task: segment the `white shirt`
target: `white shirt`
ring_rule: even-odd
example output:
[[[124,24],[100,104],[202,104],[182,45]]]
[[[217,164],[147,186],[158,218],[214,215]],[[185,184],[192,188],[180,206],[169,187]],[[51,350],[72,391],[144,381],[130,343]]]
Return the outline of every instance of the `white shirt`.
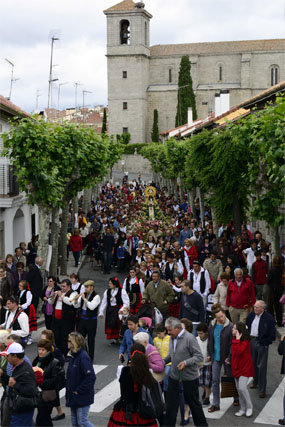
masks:
[[[130,307],[130,302],[129,297],[125,290],[123,289],[122,288],[121,298],[122,296],[123,305],[120,310],[122,310],[125,308]],[[107,306],[107,289],[104,293],[102,301],[100,307],[99,312],[99,316],[103,316],[106,308]],[[115,297],[118,292],[118,288],[114,289],[112,289],[111,292],[110,305],[112,306],[116,306],[116,299]]]
[[[256,260],[256,258],[254,254],[256,252],[251,249],[253,248],[248,248],[242,251],[244,252],[242,253],[246,254],[247,258],[247,263],[248,267],[251,267],[252,265]]]
[[[78,289],[80,286],[81,285],[80,282],[78,282],[74,284],[72,282],[72,286],[71,286],[73,291],[76,291],[78,294]],[[86,290],[84,286],[85,285],[82,285],[80,291],[80,293],[82,293],[86,292]]]
[[[138,283],[140,288],[140,293],[143,294],[145,288],[144,283],[142,279],[139,279]],[[129,279],[130,288],[132,287],[130,286],[136,283],[136,277],[132,278]],[[123,284],[123,288],[126,292],[127,280],[128,279],[125,279]]]
[[[251,325],[251,329],[250,334],[252,336],[258,337],[258,332],[259,324],[261,316],[262,315],[255,315],[255,317]]]
[[[24,311],[25,310],[31,305],[32,299],[32,293],[29,291],[27,291],[26,296],[26,303],[22,304],[21,307]],[[18,299],[20,299],[25,291],[26,290],[22,290],[20,293],[20,298]]]
[[[88,294],[83,304],[82,308],[83,310],[87,310],[87,308],[91,310],[95,310],[96,307],[98,307],[101,301],[101,299],[99,295],[97,293],[93,299],[89,301],[91,294]],[[82,297],[80,296],[76,302],[74,303],[74,307],[77,308],[79,308],[81,304]]]
[[[183,335],[185,330],[183,328],[180,333],[179,333],[175,339],[173,339],[173,348],[174,352],[176,351],[176,347],[178,338],[182,336]]]
[[[72,292],[69,297],[65,296],[63,293],[61,297],[58,297],[55,308],[57,310],[62,310],[62,304],[63,302],[68,305],[70,306],[74,306],[74,298],[79,294],[76,292]],[[48,302],[52,305],[56,296],[56,293],[48,299]]]
[[[193,271],[193,290],[194,290],[199,293],[202,297],[208,295],[211,285],[210,277],[208,271],[201,267],[200,273],[196,274],[193,269],[188,272],[187,279],[190,280],[190,275]],[[203,294],[201,293],[200,288],[200,283],[201,275],[202,271],[205,271],[205,276],[204,274],[205,280],[205,290]]]
[[[13,333],[13,334],[17,335],[21,337],[27,337],[29,334],[29,319],[26,313],[25,312],[21,312],[17,318],[19,324],[21,329],[19,330],[14,330],[11,328],[11,324],[13,320],[16,313],[16,312],[6,311],[5,322],[0,326],[4,329],[12,329]]]

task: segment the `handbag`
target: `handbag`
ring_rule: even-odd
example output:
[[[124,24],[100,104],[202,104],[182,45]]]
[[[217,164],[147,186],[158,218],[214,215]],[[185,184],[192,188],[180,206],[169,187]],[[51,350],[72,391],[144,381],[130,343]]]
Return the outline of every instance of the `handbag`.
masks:
[[[19,394],[14,390],[13,391],[9,391],[8,398],[9,408],[12,413],[19,413],[32,411],[34,408],[38,406],[39,400],[39,395],[38,395],[31,397],[22,396]]]
[[[221,379],[221,398],[234,397],[238,397],[238,392],[236,387],[234,378],[232,377],[226,376],[222,376]]]
[[[55,400],[57,396],[56,390],[42,390],[41,395],[43,401],[46,402],[51,402]]]
[[[142,384],[138,406],[138,411],[140,416],[145,419],[154,419],[158,418],[162,415],[164,407],[164,401],[160,385],[155,379],[150,388]]]
[[[155,325],[156,325],[163,322],[163,316],[157,307],[154,307],[154,320]]]
[[[163,372],[152,372],[152,375],[157,382],[160,383],[166,378],[166,376],[165,371],[161,371]]]

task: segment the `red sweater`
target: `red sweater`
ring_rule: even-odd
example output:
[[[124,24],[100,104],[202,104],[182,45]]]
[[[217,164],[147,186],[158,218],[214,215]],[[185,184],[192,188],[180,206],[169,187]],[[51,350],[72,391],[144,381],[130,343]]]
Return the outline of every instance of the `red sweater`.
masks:
[[[253,284],[248,278],[242,280],[242,282],[240,287],[237,286],[237,282],[234,280],[230,280],[228,286],[227,291],[226,304],[227,308],[231,306],[235,308],[240,309],[244,308],[245,305],[249,307],[253,306],[256,300],[255,296],[255,292]]]
[[[83,250],[83,248],[82,237],[80,235],[76,236],[72,235],[69,242],[70,248],[72,252],[78,252],[82,250]]]
[[[267,281],[267,266],[266,262],[262,259],[258,260],[256,260],[253,264],[253,275],[254,283],[255,285],[260,284],[265,284]]]
[[[231,363],[232,373],[234,378],[239,378],[240,376],[249,377],[254,377],[254,367],[250,351],[250,342],[246,340],[242,341],[233,338],[232,343],[232,352]]]
[[[192,268],[193,264],[193,261],[198,259],[198,252],[196,247],[194,246],[192,246],[189,248],[184,247],[183,249],[187,254],[189,259],[189,263]]]

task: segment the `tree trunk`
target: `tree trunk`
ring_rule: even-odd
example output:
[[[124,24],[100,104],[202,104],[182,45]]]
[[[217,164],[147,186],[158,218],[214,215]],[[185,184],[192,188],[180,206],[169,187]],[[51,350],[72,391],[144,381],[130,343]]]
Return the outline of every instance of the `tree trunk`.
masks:
[[[84,189],[83,198],[83,211],[84,211],[86,215],[91,206],[91,189],[87,188],[89,189]]]
[[[241,235],[241,219],[240,204],[240,200],[236,197],[234,197],[233,200],[233,212],[234,224],[235,236]]]
[[[215,209],[214,207],[211,207],[212,219],[213,225],[214,235],[215,233],[217,237],[218,235],[218,225],[216,220]]]
[[[279,228],[270,226],[270,230],[272,249],[272,255],[273,257],[278,255],[279,256],[281,255],[280,246],[280,239]]]
[[[69,206],[69,202],[67,202],[65,206],[62,209],[61,227],[60,242],[60,251],[61,249],[60,258],[60,269],[61,275],[66,275],[67,273],[67,234],[68,224]]]
[[[183,182],[182,178],[179,178],[179,193],[180,203],[183,203],[183,198],[184,200],[183,195],[184,194],[183,187]]]
[[[194,189],[190,189],[192,190],[187,191],[188,204],[190,205],[192,217],[195,219],[196,217],[195,209],[194,204]]]
[[[59,208],[55,206],[52,210],[52,215],[51,232],[51,236],[52,254],[50,266],[49,270],[49,274],[54,276],[57,277],[58,271],[58,245],[59,241],[58,237],[59,227]]]
[[[72,198],[72,209],[73,215],[72,213],[73,230],[74,230],[76,222],[76,217],[78,213],[78,195],[77,195]]]
[[[49,242],[49,232],[50,214],[50,210],[47,208],[40,206],[39,207],[39,245],[37,253],[37,255],[43,259],[43,261],[42,270],[46,270],[47,259]]]
[[[200,209],[200,213],[202,225],[204,228],[204,215],[205,211],[204,206],[204,194],[200,187],[197,187],[197,190],[199,199]]]

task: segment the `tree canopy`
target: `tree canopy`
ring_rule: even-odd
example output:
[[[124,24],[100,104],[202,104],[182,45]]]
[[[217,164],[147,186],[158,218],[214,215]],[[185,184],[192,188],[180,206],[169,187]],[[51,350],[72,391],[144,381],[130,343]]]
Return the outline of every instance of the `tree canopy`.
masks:
[[[177,104],[177,110],[175,124],[176,122],[176,127],[186,124],[188,119],[188,108],[190,107],[192,108],[193,120],[197,120],[197,114],[195,96],[193,89],[193,84],[191,74],[191,63],[188,56],[183,56],[181,59],[179,73],[178,81]]]

